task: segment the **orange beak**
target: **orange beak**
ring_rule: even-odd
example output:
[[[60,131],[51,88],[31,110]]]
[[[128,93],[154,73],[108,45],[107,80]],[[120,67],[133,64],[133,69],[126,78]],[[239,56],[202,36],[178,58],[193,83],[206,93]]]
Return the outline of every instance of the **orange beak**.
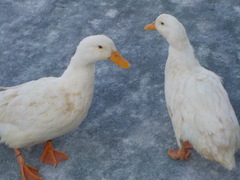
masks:
[[[117,51],[112,50],[112,52],[111,57],[107,58],[119,66],[125,69],[127,69],[131,67],[130,63],[120,55],[121,54]]]
[[[154,22],[150,24],[149,24],[144,27],[145,30],[152,30],[157,31],[155,24],[155,22]]]

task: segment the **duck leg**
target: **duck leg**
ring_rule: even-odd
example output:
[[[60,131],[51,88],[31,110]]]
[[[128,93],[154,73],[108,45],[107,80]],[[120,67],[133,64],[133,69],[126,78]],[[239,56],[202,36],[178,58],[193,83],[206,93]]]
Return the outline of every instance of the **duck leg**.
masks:
[[[64,153],[53,148],[52,143],[50,140],[46,142],[44,146],[44,151],[43,153],[40,161],[43,163],[49,164],[50,165],[55,166],[60,162],[68,159],[68,158],[67,154]]]
[[[193,147],[188,141],[184,141],[183,143],[182,141],[182,147],[180,149],[176,150],[168,150],[168,154],[171,158],[176,160],[178,159],[183,160],[187,160],[189,157],[191,153],[192,152],[187,151],[187,149],[193,149]]]
[[[192,144],[188,142],[190,141],[184,141],[183,143],[186,149],[194,149],[192,145],[190,145]]]
[[[38,169],[27,165],[26,166],[25,161],[19,149],[13,149],[16,155],[18,163],[20,167],[20,169],[22,180],[42,180],[42,176],[38,173]]]

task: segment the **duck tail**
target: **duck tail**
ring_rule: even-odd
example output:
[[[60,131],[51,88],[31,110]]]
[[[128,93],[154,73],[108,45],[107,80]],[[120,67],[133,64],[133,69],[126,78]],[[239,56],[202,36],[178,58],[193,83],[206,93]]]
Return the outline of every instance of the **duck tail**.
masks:
[[[235,152],[228,151],[230,152],[225,152],[225,153],[220,155],[220,154],[219,152],[219,156],[215,157],[215,160],[218,162],[227,169],[229,170],[233,170],[236,166],[235,158],[234,153]]]
[[[6,90],[11,88],[9,87],[0,86],[0,90]]]
[[[227,169],[229,170],[233,170],[236,166],[235,158],[233,156],[230,160],[226,161],[227,160],[219,162],[221,164]]]

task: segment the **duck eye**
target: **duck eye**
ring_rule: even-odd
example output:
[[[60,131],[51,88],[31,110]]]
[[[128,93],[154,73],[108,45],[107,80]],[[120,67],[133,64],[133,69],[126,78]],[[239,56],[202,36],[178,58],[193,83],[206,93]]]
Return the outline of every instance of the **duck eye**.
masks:
[[[164,25],[164,22],[161,22],[161,25]]]
[[[100,45],[97,47],[100,49],[104,48]]]

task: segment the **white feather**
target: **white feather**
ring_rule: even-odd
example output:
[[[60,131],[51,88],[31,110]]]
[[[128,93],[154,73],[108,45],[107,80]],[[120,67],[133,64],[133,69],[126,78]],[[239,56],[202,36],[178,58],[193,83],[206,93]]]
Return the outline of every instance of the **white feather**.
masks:
[[[95,62],[109,58],[113,50],[117,50],[111,39],[103,35],[86,37],[79,45],[75,54],[72,58],[68,67],[61,77],[56,78],[54,77],[42,78],[38,80],[28,82],[18,86],[12,87],[0,92],[0,132],[1,142],[5,143],[12,148],[19,148],[31,146],[51,139],[64,134],[79,126],[79,125],[86,116],[92,101],[94,85]]]
[[[202,67],[195,57],[193,49],[188,39],[184,28],[178,20],[170,15],[164,14],[159,16],[155,22],[157,30],[166,38],[169,43],[169,53],[166,65],[165,74],[165,93],[167,105],[172,122],[178,144],[181,148],[181,141],[188,141],[193,145],[194,149],[207,159],[213,160],[218,162],[231,171],[235,166],[235,159],[234,154],[239,149],[240,143],[240,130],[237,118],[231,104],[230,103],[228,95],[221,82],[221,78],[214,73]],[[161,22],[165,23],[163,26]]]

